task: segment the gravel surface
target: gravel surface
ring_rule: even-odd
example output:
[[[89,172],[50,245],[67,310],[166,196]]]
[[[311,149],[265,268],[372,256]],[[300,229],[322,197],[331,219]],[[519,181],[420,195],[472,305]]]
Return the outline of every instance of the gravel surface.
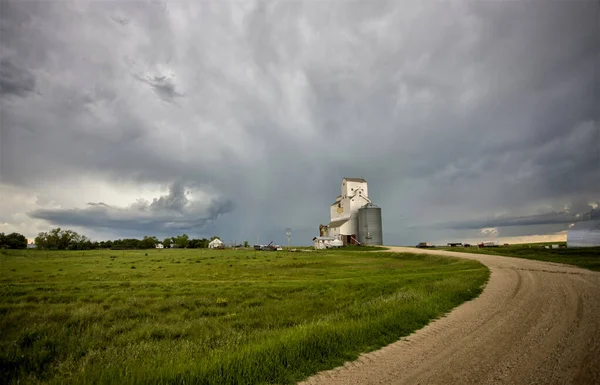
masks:
[[[357,361],[347,363],[342,367],[319,373],[300,384],[484,384],[496,383],[515,384],[600,384],[600,273],[559,264],[507,257],[394,247],[390,251],[434,254],[478,260],[490,268],[491,275],[485,289],[479,297],[456,308],[446,316],[434,321],[413,334],[377,351],[361,355]]]

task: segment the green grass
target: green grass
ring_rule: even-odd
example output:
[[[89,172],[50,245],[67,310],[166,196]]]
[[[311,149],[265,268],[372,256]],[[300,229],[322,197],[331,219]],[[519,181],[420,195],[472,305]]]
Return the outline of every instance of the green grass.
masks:
[[[203,250],[183,250],[54,252],[26,251],[0,251],[0,374],[3,383],[43,384],[185,384],[293,383],[321,370],[335,367],[355,358],[362,352],[374,350],[405,336],[480,293],[489,273],[485,266],[473,261],[422,255],[373,252],[324,251],[310,252],[274,252]]]
[[[526,244],[504,246],[489,248],[483,248],[471,247],[467,248],[461,247],[443,247],[435,249],[454,251],[506,256],[573,265],[584,268],[596,271],[600,271],[600,247],[582,248],[564,248],[548,249],[541,247],[544,245],[557,244],[561,244],[559,241],[552,243]]]

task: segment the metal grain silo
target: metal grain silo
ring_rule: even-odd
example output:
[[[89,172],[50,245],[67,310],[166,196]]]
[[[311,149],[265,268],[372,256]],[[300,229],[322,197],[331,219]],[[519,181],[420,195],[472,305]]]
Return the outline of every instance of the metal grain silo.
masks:
[[[583,221],[575,223],[574,227],[568,231],[567,240],[567,247],[600,247],[600,220],[590,220],[588,221]]]
[[[358,209],[358,239],[361,244],[366,245],[383,245],[382,226],[381,208],[371,203],[369,203]]]

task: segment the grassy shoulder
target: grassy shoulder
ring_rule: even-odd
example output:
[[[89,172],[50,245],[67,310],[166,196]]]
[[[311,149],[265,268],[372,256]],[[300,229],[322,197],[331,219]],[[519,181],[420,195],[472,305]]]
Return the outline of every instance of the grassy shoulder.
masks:
[[[582,248],[561,248],[547,249],[543,247],[546,244],[525,244],[521,245],[513,245],[497,247],[483,248],[471,247],[467,248],[461,247],[440,247],[435,249],[452,251],[485,254],[506,256],[565,264],[568,264],[596,271],[600,271],[600,247]]]
[[[361,353],[379,348],[413,332],[461,303],[478,296],[490,273],[479,262],[424,255],[326,250],[317,252],[274,252],[203,250],[185,250],[50,252],[30,251],[0,251],[2,273],[0,277],[0,371],[3,383],[54,384],[116,383],[120,384],[173,383],[231,384],[238,383],[293,383],[321,370],[332,368],[357,357]]]

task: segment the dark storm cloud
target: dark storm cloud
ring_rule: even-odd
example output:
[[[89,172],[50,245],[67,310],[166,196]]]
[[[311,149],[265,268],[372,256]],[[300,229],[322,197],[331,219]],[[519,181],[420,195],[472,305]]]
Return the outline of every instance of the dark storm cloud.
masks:
[[[123,26],[125,26],[129,24],[130,22],[130,20],[126,18],[122,17],[112,16],[111,18],[117,23]]]
[[[569,201],[598,201],[600,180],[600,140],[598,116],[599,59],[598,2],[377,2],[377,6],[361,2],[242,2],[189,2],[161,3],[121,2],[110,8],[100,1],[73,8],[62,3],[9,1],[2,4],[2,57],[26,72],[10,79],[33,79],[41,98],[3,98],[0,173],[2,183],[42,190],[85,175],[110,185],[165,185],[177,180],[237,205],[235,210],[209,225],[226,237],[283,237],[285,227],[292,226],[295,239],[310,239],[328,218],[328,206],[338,193],[342,176],[364,176],[373,200],[383,208],[385,238],[391,243],[414,243],[433,233],[426,226],[452,222],[492,223],[485,218],[514,218],[541,212],[559,212]],[[46,219],[84,223],[124,222],[132,214],[131,228],[139,221],[135,210],[113,208],[110,196],[102,199],[110,208],[96,206],[44,214]],[[150,201],[143,211],[154,225],[168,222],[166,207],[153,212]],[[176,207],[178,200],[159,203]]]
[[[158,96],[164,101],[169,102],[173,102],[176,97],[182,97],[183,94],[176,92],[175,87],[174,80],[170,77],[163,75],[157,75],[153,76],[148,76],[144,78],[137,76],[135,78],[151,86]]]
[[[469,221],[444,223],[443,225],[438,225],[437,227],[457,229],[477,229],[495,227],[518,226],[561,224],[569,224],[581,221],[585,221],[600,218],[600,210],[595,209],[591,209],[591,211],[584,213],[552,212],[543,214],[517,217],[502,217]]]
[[[35,76],[26,69],[15,66],[9,59],[2,59],[0,62],[0,97],[13,96],[25,97],[29,94],[35,91]]]
[[[203,202],[191,201],[187,198],[184,186],[180,183],[176,183],[171,186],[169,194],[155,199],[151,202],[139,200],[128,207],[115,207],[101,202],[88,204],[88,207],[81,209],[53,209],[36,210],[29,214],[34,218],[43,219],[55,225],[64,226],[77,226],[87,228],[143,231],[147,233],[163,233],[175,231],[200,231],[209,222],[233,210],[233,203],[218,198]]]

